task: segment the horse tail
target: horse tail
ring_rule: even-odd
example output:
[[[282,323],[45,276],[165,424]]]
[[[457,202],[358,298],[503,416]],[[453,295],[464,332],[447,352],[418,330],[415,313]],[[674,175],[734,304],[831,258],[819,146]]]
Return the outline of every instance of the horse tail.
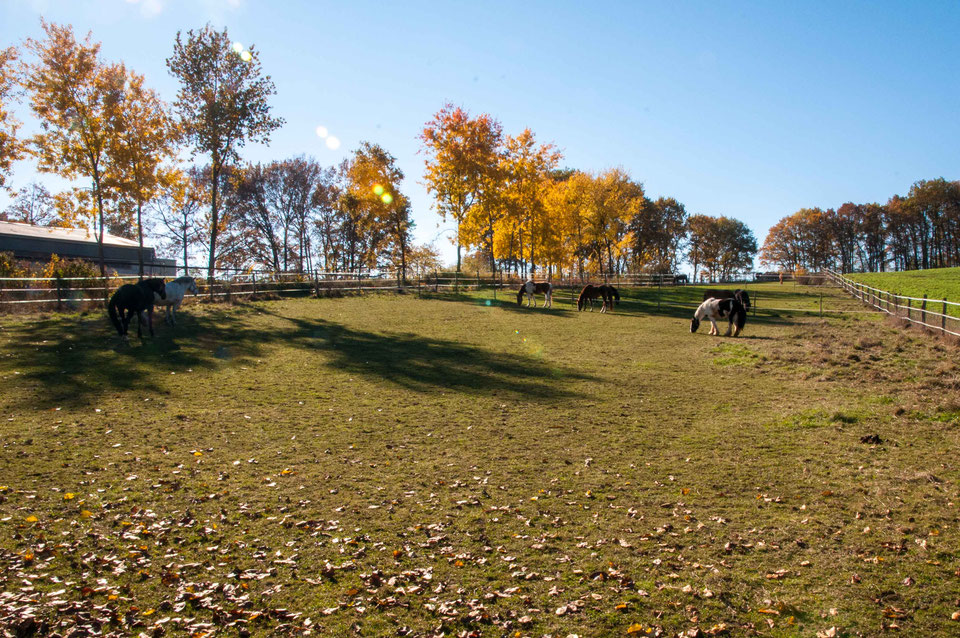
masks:
[[[123,329],[117,314],[118,298],[117,300],[118,294],[114,293],[109,302],[108,307],[108,311],[111,321],[118,331],[121,337],[123,335]]]
[[[734,336],[738,336],[742,330],[745,324],[746,316],[746,311],[742,305],[740,305],[735,314],[733,318],[734,319],[735,327]]]
[[[616,287],[611,286],[612,293],[615,300],[618,302],[620,301],[620,296],[618,291]]]

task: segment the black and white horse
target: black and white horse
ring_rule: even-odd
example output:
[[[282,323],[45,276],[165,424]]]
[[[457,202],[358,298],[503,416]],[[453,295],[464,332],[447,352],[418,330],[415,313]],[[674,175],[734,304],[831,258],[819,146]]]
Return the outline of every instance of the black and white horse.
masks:
[[[582,311],[587,303],[589,302],[591,313],[593,309],[593,301],[598,298],[603,298],[603,305],[600,312],[605,312],[609,309],[613,309],[615,302],[620,302],[620,297],[616,287],[608,284],[599,285],[587,284],[580,293],[577,302],[578,311]]]
[[[751,306],[748,291],[740,289],[732,290],[712,289],[714,290],[705,290],[703,297],[704,301],[711,298],[722,299],[734,298],[738,300],[744,308],[745,310],[749,310]]]
[[[194,295],[198,295],[198,288],[194,277],[184,276],[176,279],[165,284],[165,299],[156,294],[155,304],[166,307],[165,317],[165,321],[175,326],[175,311],[178,310],[188,292]]]
[[[155,295],[161,299],[166,299],[165,285],[162,278],[143,279],[135,284],[123,284],[112,296],[108,305],[109,316],[121,337],[126,338],[129,324],[134,314],[138,316],[138,337],[142,338],[141,324],[143,323],[143,310],[148,312],[148,326],[150,335],[154,336],[152,320]]]
[[[738,336],[744,327],[746,318],[746,311],[742,304],[735,298],[720,299],[708,298],[697,309],[692,320],[690,329],[691,333],[696,332],[702,320],[709,320],[712,325],[709,335],[719,335],[717,321],[723,319],[728,320],[728,329],[724,336],[731,336],[731,330],[734,337]]]
[[[542,294],[545,296],[544,307],[552,307],[552,284],[548,282],[536,282],[529,280],[519,288],[517,295],[517,304],[522,305],[524,293],[528,299],[527,307],[531,306],[536,307],[535,294]]]

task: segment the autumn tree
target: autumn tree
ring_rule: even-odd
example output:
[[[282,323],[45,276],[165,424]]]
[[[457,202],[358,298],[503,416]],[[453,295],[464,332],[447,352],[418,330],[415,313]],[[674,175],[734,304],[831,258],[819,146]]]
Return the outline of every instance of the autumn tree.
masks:
[[[374,255],[385,258],[387,263],[397,271],[398,284],[402,283],[406,270],[407,251],[411,241],[412,225],[409,200],[399,189],[404,175],[393,156],[380,146],[369,142],[362,142],[360,147],[354,151],[347,170],[349,182],[347,193],[360,213],[359,217],[362,221],[361,231],[366,234]]]
[[[7,181],[11,173],[12,163],[24,156],[24,145],[17,137],[17,133],[20,123],[13,115],[9,107],[19,85],[15,66],[18,56],[18,51],[15,47],[0,49],[0,189],[9,188]]]
[[[704,266],[711,281],[718,279],[727,279],[737,272],[751,267],[757,250],[756,240],[751,230],[741,221],[723,216],[717,217],[702,215],[693,215],[688,220],[688,259],[694,267],[695,278],[700,266]]]
[[[435,197],[437,210],[443,219],[452,218],[456,224],[457,262],[457,272],[461,267],[463,239],[461,235],[461,228],[472,208],[486,192],[492,193],[489,187],[494,182],[502,133],[501,124],[486,113],[472,119],[467,111],[448,103],[425,126],[420,136],[423,151],[427,156],[425,178],[426,189]]]
[[[58,218],[54,204],[53,197],[44,185],[37,182],[32,182],[16,192],[16,196],[14,200],[0,216],[1,219],[38,226],[51,226],[57,224]]]
[[[218,239],[224,226],[221,216],[219,195],[224,167],[238,158],[238,149],[248,141],[267,142],[272,131],[282,125],[284,120],[270,116],[268,98],[276,92],[271,77],[263,75],[258,53],[255,48],[235,50],[225,29],[219,33],[209,24],[197,32],[189,30],[184,38],[177,32],[173,55],[166,60],[169,70],[180,82],[175,108],[180,117],[182,131],[197,153],[207,154],[210,158],[210,199],[208,257],[208,280],[212,282],[218,253]]]
[[[199,214],[204,201],[203,168],[194,166],[185,171],[176,169],[162,173],[156,195],[151,201],[151,215],[155,221],[158,233],[168,250],[175,255],[182,255],[185,274],[189,274],[189,252],[192,247],[204,240]]]
[[[669,273],[675,270],[679,261],[679,247],[686,233],[687,215],[684,205],[673,198],[660,197],[655,201],[645,200],[631,221],[629,227],[631,237],[632,259],[637,268],[649,270],[656,273]]]
[[[134,72],[125,72],[124,84],[108,120],[108,152],[113,168],[108,180],[124,201],[135,207],[137,236],[139,247],[139,277],[144,276],[143,249],[143,209],[158,191],[162,177],[161,167],[163,162],[175,156],[178,131],[165,106],[156,93],[144,85],[144,77]]]
[[[516,236],[516,253],[509,256],[518,259],[524,271],[529,262],[531,276],[536,270],[537,259],[543,257],[545,247],[558,229],[547,218],[547,210],[544,205],[545,194],[550,179],[549,174],[557,165],[562,156],[553,144],[538,144],[531,130],[526,129],[516,136],[508,136],[505,141],[499,171],[502,177],[502,191],[500,195],[505,214],[501,226]]]
[[[30,95],[31,108],[40,121],[41,131],[30,140],[40,170],[72,179],[84,174],[91,179],[95,211],[94,225],[98,227],[97,240],[101,277],[106,275],[103,253],[105,181],[110,175],[109,143],[112,135],[111,121],[122,95],[125,73],[122,65],[105,65],[99,58],[100,44],[91,42],[90,35],[81,43],[76,40],[71,28],[41,21],[47,39],[40,41],[28,39],[25,46],[36,55],[36,60],[26,66],[24,85]]]

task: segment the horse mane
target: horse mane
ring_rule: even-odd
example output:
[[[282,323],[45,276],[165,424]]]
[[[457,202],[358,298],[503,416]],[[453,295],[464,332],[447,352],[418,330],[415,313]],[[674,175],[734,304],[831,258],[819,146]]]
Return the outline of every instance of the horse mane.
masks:
[[[172,281],[174,282],[173,283],[185,284],[189,284],[190,282],[194,281],[194,278],[189,276],[182,276]]]

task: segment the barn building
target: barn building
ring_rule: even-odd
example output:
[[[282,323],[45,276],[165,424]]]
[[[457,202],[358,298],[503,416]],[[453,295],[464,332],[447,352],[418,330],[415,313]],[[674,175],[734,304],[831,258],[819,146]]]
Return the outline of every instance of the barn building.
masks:
[[[61,258],[82,259],[99,265],[98,247],[95,235],[84,229],[50,228],[14,222],[0,221],[0,252],[12,252],[15,259],[44,263],[48,262],[54,253]],[[137,275],[139,270],[139,246],[137,242],[126,238],[105,234],[103,244],[105,266],[108,271],[115,271],[121,275]],[[175,260],[156,257],[155,248],[144,246],[144,274],[155,276],[176,276]]]

